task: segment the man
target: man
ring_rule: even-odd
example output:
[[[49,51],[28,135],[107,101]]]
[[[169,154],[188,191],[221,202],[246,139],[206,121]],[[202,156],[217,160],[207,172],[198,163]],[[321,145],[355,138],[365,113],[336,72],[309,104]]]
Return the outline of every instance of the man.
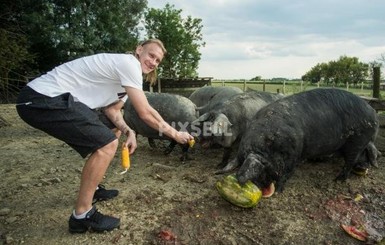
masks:
[[[151,39],[144,42],[137,47],[134,54],[113,54],[103,53],[80,58],[61,65],[49,72],[33,80],[20,92],[17,103],[17,110],[21,118],[30,125],[47,133],[65,142],[79,153],[82,157],[87,159],[82,171],[80,187],[75,207],[69,221],[69,232],[74,233],[83,233],[90,229],[100,232],[111,230],[120,226],[120,219],[110,216],[101,214],[92,203],[94,199],[106,199],[114,197],[119,193],[115,190],[106,190],[100,184],[106,171],[118,148],[118,139],[122,132],[127,138],[124,144],[130,148],[130,154],[134,153],[137,146],[134,130],[130,129],[123,119],[121,110],[128,96],[141,119],[151,127],[174,139],[179,143],[184,144],[194,138],[186,132],[178,132],[163,120],[159,113],[150,106],[142,89],[143,73],[152,84],[156,78],[156,69],[166,53],[163,43],[157,39]]]

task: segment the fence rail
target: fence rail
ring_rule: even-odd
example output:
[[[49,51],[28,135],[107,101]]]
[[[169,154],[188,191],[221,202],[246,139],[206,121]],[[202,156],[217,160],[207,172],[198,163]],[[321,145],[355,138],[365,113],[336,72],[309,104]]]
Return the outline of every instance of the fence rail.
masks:
[[[179,89],[186,89],[197,88],[205,86],[210,86],[211,84],[212,77],[203,77],[199,78],[160,78],[154,86],[150,87],[148,83],[144,83],[144,90],[161,92],[166,90]]]

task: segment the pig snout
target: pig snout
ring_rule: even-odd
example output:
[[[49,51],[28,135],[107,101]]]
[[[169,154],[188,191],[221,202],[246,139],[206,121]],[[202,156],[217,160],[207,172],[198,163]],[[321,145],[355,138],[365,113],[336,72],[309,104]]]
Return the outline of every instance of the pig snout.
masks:
[[[251,153],[247,157],[236,174],[236,176],[240,184],[242,185],[246,183],[249,180],[257,184],[261,182],[259,178],[262,174],[264,170],[264,166],[263,165],[255,154]]]

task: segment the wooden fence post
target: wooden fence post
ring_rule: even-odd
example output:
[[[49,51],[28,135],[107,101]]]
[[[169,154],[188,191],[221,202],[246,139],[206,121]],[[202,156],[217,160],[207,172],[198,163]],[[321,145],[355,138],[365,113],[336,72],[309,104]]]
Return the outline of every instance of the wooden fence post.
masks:
[[[380,92],[379,93],[380,87],[380,67],[373,67],[373,97],[375,98],[379,98]]]

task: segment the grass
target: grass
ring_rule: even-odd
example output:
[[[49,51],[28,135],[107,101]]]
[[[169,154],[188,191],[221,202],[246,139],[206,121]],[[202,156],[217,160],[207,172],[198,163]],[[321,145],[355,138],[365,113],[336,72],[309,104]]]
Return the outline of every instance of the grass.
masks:
[[[250,89],[254,90],[271,92],[276,93],[278,92],[287,95],[300,92],[302,91],[314,89],[319,87],[317,85],[304,83],[303,84],[299,83],[286,83],[285,85],[282,83],[266,83],[265,85],[261,82],[235,82],[227,81],[229,82],[216,81],[212,81],[212,86],[229,86],[238,87],[244,90]],[[337,87],[351,92],[360,96],[372,97],[373,92],[372,89],[367,88],[359,86],[361,87]],[[385,91],[380,91],[380,98],[383,98],[385,95]]]

